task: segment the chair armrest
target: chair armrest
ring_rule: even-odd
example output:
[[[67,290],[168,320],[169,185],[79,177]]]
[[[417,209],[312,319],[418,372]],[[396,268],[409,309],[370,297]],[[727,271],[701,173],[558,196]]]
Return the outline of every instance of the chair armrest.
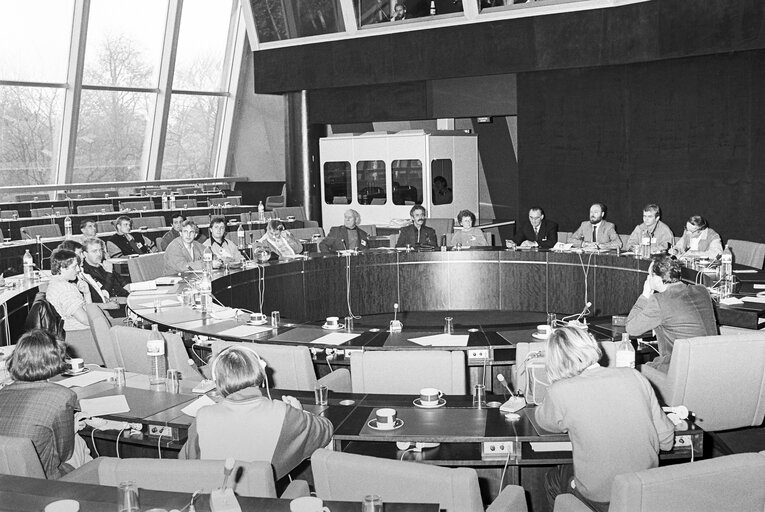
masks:
[[[69,473],[62,476],[59,480],[79,483],[94,484],[100,484],[99,467],[105,458],[106,457],[99,457],[75,469]]]
[[[751,329],[723,325],[719,325],[720,335],[749,335],[754,334],[759,332],[759,331]]]
[[[500,493],[498,497],[492,502],[486,510],[489,512],[527,512],[528,508],[524,488],[516,485],[507,485]]]
[[[572,494],[561,494],[556,497],[554,505],[554,512],[591,512],[591,509]]]
[[[306,496],[310,496],[310,490],[308,484],[305,480],[293,480],[287,487],[281,495],[280,498],[285,499],[294,499],[300,497]]]
[[[329,390],[336,392],[351,392],[352,389],[351,384],[351,379],[350,370],[343,368],[334,371],[318,380],[319,384],[327,386]]]
[[[199,366],[199,371],[204,375],[206,379],[212,379],[211,369],[210,365],[204,365],[200,367]]]
[[[658,396],[660,403],[665,403],[668,398],[669,392],[667,388],[668,384],[668,374],[647,365],[641,365],[640,370],[641,374],[652,384]]]

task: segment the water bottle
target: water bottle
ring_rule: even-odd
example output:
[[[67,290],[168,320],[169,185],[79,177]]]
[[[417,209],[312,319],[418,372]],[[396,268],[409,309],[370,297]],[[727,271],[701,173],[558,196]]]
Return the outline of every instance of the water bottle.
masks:
[[[32,279],[34,271],[34,259],[27,248],[23,256],[23,275],[25,279]]]
[[[147,342],[147,355],[150,367],[150,384],[155,385],[164,383],[167,370],[165,351],[165,341],[158,329],[158,324],[153,324],[151,333]]]
[[[73,233],[72,232],[72,222],[71,217],[67,215],[64,220],[64,224],[65,236],[67,238],[71,238]]]
[[[720,282],[722,289],[722,297],[725,298],[731,296],[733,289],[733,272],[732,268],[733,260],[733,256],[728,244],[727,243],[721,257],[720,274]]]
[[[166,210],[169,209],[169,201],[167,196],[166,193],[163,192],[162,197],[162,210]]]
[[[261,223],[265,221],[265,210],[262,201],[259,201],[258,208],[258,219]]]
[[[651,254],[651,237],[647,231],[642,233],[641,240],[641,256],[645,258],[649,258]]]
[[[203,268],[205,273],[211,273],[213,269],[213,253],[210,246],[206,246],[204,250],[203,255]]]
[[[628,333],[622,333],[622,338],[617,348],[616,355],[616,367],[622,367],[635,368],[636,352],[630,340]]]
[[[205,271],[202,276],[200,280],[200,302],[201,310],[204,314],[208,312],[212,303],[211,282],[210,274]]]
[[[242,225],[241,224],[237,230],[237,237],[238,245],[239,249],[244,249],[245,247],[245,230],[244,230]]]
[[[430,4],[430,8],[429,11],[431,16],[436,15],[437,11],[436,10],[436,5],[434,0],[431,0]]]
[[[169,203],[170,209],[174,210],[176,207],[176,200],[175,196],[171,194],[169,198]]]

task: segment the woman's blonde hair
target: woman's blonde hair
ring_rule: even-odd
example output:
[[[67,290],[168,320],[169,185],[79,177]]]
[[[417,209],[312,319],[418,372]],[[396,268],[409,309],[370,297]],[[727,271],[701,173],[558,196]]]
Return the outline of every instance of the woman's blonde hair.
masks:
[[[576,376],[580,374],[591,365],[598,362],[601,356],[601,350],[592,336],[584,330],[574,327],[563,327],[554,329],[547,343],[546,356],[546,371],[551,382]]]

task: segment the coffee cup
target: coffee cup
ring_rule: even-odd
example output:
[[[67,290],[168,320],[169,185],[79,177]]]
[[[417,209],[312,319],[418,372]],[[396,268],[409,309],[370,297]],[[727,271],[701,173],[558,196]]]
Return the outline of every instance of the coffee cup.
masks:
[[[251,321],[256,322],[265,322],[266,318],[265,314],[261,313],[252,313],[250,317]]]
[[[294,216],[287,216],[286,219],[288,222],[292,222],[296,220],[296,217]]]
[[[338,326],[339,317],[333,316],[326,318],[325,326],[331,328],[337,328]]]
[[[323,506],[323,500],[317,497],[307,496],[303,496],[290,501],[290,512],[329,512],[328,508]]]
[[[380,408],[382,409],[377,409],[375,413],[376,417],[377,425],[380,428],[392,428],[395,426],[396,418],[397,413],[395,409],[391,408]]]
[[[443,395],[442,391],[435,388],[422,388],[420,391],[420,401],[422,405],[434,405],[438,403],[438,401]]]
[[[546,324],[542,324],[537,326],[537,332],[538,336],[543,337],[548,337],[551,335],[552,331],[552,326]]]
[[[77,373],[81,372],[84,368],[84,363],[83,359],[79,358],[72,358],[67,361],[69,369],[72,373]]]

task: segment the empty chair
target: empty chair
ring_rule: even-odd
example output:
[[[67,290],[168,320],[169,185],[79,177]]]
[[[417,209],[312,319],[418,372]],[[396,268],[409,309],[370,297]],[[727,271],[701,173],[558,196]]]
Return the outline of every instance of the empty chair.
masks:
[[[133,458],[122,459],[109,457],[100,457],[87,463],[61,478],[64,481],[111,486],[115,487],[122,481],[134,481],[138,487],[145,489],[189,493],[197,491],[208,493],[222,485],[224,476],[223,467],[225,461]],[[232,474],[242,474],[235,486],[236,493],[241,496],[277,498],[272,466],[266,462],[240,462],[236,461]],[[292,498],[302,495],[308,495],[308,484],[303,481],[294,481],[281,497]]]
[[[34,194],[22,194],[16,195],[16,201],[18,202],[41,201],[45,201],[50,199],[48,193],[36,193]]]
[[[286,203],[286,199],[284,195],[278,196],[267,196],[265,202],[264,207],[267,211],[271,211],[275,209],[284,207]]]
[[[106,212],[113,212],[115,207],[110,203],[105,203],[103,204],[99,204],[81,205],[77,207],[77,214],[86,214]]]
[[[103,233],[109,233],[115,231],[114,220],[107,220],[103,221],[96,221],[97,232],[100,234]]]
[[[71,214],[70,210],[68,206],[53,206],[45,208],[30,208],[31,217],[61,216],[65,216]]]
[[[0,474],[38,478],[46,478],[42,465],[31,439],[27,438],[12,437],[0,435]]]
[[[453,233],[454,229],[454,218],[428,218],[426,222],[426,226],[428,226],[435,230],[437,237],[438,244],[440,243],[443,235],[449,235]]]
[[[136,217],[132,219],[133,227],[134,229],[143,228],[141,227],[150,228],[155,228],[166,227],[166,222],[164,216],[151,216],[147,217]]]
[[[273,211],[275,216],[283,220],[290,216],[294,216],[296,220],[301,220],[303,221],[307,219],[304,206],[294,206],[292,207],[282,207],[274,208]]]
[[[334,198],[333,196],[333,200],[332,204],[337,204],[344,205],[349,204],[349,199],[345,196],[335,196]]]
[[[371,225],[359,225],[358,228],[361,229],[366,232],[368,236],[377,236],[377,226],[375,225],[369,224]]]
[[[18,210],[4,210],[0,211],[0,219],[11,219],[15,217],[17,218],[19,217]]]
[[[669,406],[684,405],[696,415],[696,423],[707,432],[762,425],[765,414],[765,333],[755,331],[751,334],[708,336],[676,340],[667,374],[645,365],[641,368],[641,372],[655,387],[660,398]]]
[[[85,307],[89,322],[91,333],[101,354],[103,360],[106,367],[111,368],[120,366],[116,356],[110,334],[110,329],[112,325],[110,318],[97,304],[86,304]]]
[[[175,205],[176,203],[176,209],[180,209],[193,208],[197,207],[197,200],[192,198],[176,198]]]
[[[208,198],[208,206],[227,205],[232,206],[236,206],[241,205],[241,196],[230,196],[228,197],[214,197]]]
[[[326,500],[361,502],[366,495],[377,494],[386,502],[413,503],[438,503],[441,510],[447,512],[480,512],[484,511],[476,470],[471,468],[448,468],[427,464],[399,461],[319,449],[311,456],[311,465],[317,497]],[[486,510],[490,512],[523,512],[528,510],[523,487],[508,484]]]
[[[731,239],[727,241],[733,254],[735,263],[752,267],[759,269],[763,269],[763,265],[765,257],[765,244],[739,240]]]
[[[324,237],[325,236],[323,228],[319,227],[311,227],[309,228],[298,228],[290,230],[290,231],[297,239],[302,240],[310,240],[316,235],[320,237]]]
[[[373,205],[384,205],[386,201],[386,199],[384,198],[372,198],[370,204]]]
[[[120,210],[152,210],[155,208],[153,200],[143,200],[141,201],[120,201],[119,206]]]
[[[103,190],[101,191],[96,191],[91,193],[91,197],[96,198],[110,198],[119,197],[119,194],[117,190]]]
[[[35,239],[38,235],[44,238],[61,237],[62,235],[61,230],[57,224],[45,224],[41,225],[22,227],[20,230],[22,239]]]
[[[435,387],[447,394],[462,395],[466,393],[465,355],[463,351],[428,350],[406,351],[382,351],[366,350],[359,353],[354,353],[351,359],[352,388],[354,393],[416,394],[423,387]]]
[[[569,239],[572,234],[572,232],[565,232],[559,231],[558,234],[558,241],[562,243],[566,243],[570,240]]]
[[[347,369],[338,369],[317,380],[309,349],[304,346],[281,346],[265,344],[252,345],[258,354],[267,364],[267,373],[270,386],[282,389],[301,390],[313,390],[319,384],[325,385],[331,390],[337,392],[350,392],[351,388],[350,376]],[[229,346],[244,342],[237,342],[215,341],[212,345],[212,353],[213,357]]]
[[[115,326],[110,329],[110,334],[118,366],[124,367],[126,371],[149,375],[151,371],[150,364],[146,356],[146,344],[151,334],[151,330],[122,326]],[[199,381],[203,378],[196,369],[189,363],[189,355],[181,337],[177,334],[166,332],[162,334],[166,343],[166,354],[168,369],[176,369],[182,373],[183,379],[191,381]],[[151,298],[145,299],[151,303]]]
[[[182,195],[186,195],[197,194],[202,193],[202,189],[201,189],[197,187],[182,187],[176,189],[177,194]]]
[[[128,259],[128,269],[131,282],[139,282],[152,280],[165,275],[164,268],[164,253],[150,253],[152,254],[141,255],[137,257]]]
[[[205,226],[209,225],[210,221],[210,216],[208,215],[192,215],[187,217],[188,220],[193,220],[197,225],[198,226]]]

